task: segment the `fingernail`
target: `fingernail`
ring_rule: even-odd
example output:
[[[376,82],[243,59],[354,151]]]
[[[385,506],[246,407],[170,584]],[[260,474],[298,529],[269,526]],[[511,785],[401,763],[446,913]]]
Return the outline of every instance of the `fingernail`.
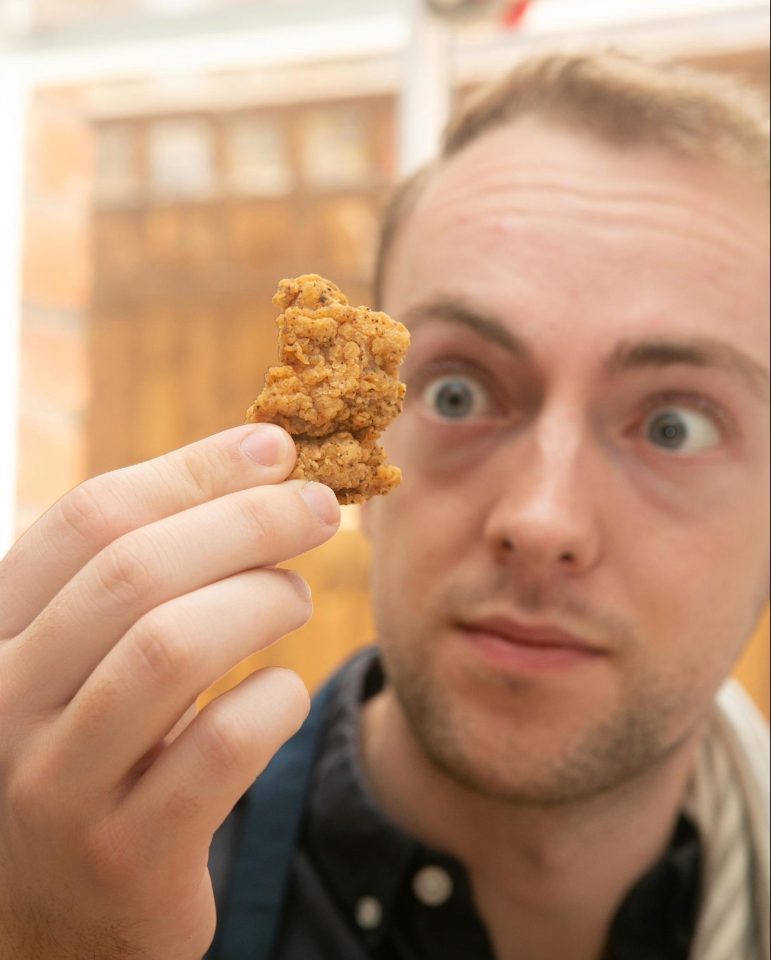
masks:
[[[305,579],[294,571],[287,571],[289,575],[289,578],[295,590],[302,600],[307,601],[311,600],[311,591],[309,585]]]
[[[273,466],[282,461],[286,453],[286,437],[281,429],[272,424],[258,424],[241,442],[240,447],[244,454],[257,463],[264,466]]]
[[[307,482],[300,490],[300,494],[323,523],[329,525],[338,524],[340,512],[337,500],[331,489],[317,482]]]

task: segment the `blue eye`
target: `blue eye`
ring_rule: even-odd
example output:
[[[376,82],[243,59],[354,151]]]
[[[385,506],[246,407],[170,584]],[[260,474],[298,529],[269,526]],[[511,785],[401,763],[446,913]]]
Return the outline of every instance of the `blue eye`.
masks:
[[[657,412],[645,420],[644,432],[647,439],[658,447],[680,453],[692,454],[702,452],[716,445],[721,439],[720,433],[713,421],[707,416],[698,412],[682,408],[668,408]]]
[[[489,404],[488,396],[481,386],[470,378],[458,376],[445,376],[434,380],[425,388],[423,396],[426,403],[443,418],[454,420],[461,420],[485,412]]]

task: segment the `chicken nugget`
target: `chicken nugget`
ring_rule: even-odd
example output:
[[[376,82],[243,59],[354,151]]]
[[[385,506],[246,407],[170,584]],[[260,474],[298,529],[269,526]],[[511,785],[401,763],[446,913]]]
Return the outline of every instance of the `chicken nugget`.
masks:
[[[263,390],[246,413],[246,422],[273,422],[283,427],[294,437],[299,457],[291,477],[316,480],[333,488],[341,504],[360,503],[375,495],[387,493],[400,482],[401,470],[387,463],[385,453],[378,441],[379,435],[401,411],[406,386],[398,380],[398,370],[411,340],[407,328],[384,313],[364,307],[353,307],[335,284],[317,275],[304,275],[293,280],[282,280],[272,301],[283,310],[277,321],[279,329],[279,365],[268,369]]]

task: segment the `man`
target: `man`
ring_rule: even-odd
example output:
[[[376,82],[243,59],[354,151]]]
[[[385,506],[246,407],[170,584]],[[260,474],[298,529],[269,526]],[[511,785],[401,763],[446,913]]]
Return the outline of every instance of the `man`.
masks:
[[[327,488],[286,481],[294,456],[286,435],[269,426],[239,428],[144,465],[90,481],[63,499],[21,540],[0,567],[0,783],[0,957],[194,960],[204,954],[214,933],[215,909],[207,862],[212,835],[224,820],[211,854],[221,916],[214,956],[297,960],[430,957],[517,960],[754,960],[768,955],[767,739],[756,713],[734,686],[723,686],[768,598],[768,286],[767,135],[758,105],[727,83],[609,55],[547,58],[523,65],[452,123],[442,158],[399,193],[385,226],[379,280],[383,307],[412,328],[406,407],[385,440],[405,479],[394,493],[367,506],[379,648],[356,657],[326,689],[306,724],[228,817],[229,811],[306,714],[307,695],[286,671],[264,670],[190,720],[188,709],[203,688],[253,649],[299,624],[310,612],[304,584],[273,565],[330,537],[339,515]]]

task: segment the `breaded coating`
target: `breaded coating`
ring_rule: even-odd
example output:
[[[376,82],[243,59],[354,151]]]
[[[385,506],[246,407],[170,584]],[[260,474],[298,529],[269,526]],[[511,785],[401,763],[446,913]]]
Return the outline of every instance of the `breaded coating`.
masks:
[[[341,504],[360,503],[377,494],[385,494],[400,482],[401,470],[386,463],[385,453],[378,443],[378,436],[401,411],[406,386],[398,380],[398,370],[411,340],[407,329],[384,313],[353,306],[335,284],[317,275],[305,275],[292,280],[282,280],[273,301],[283,311],[278,318],[280,365],[268,369],[263,390],[246,413],[246,422],[273,422],[285,428],[295,439],[299,456],[292,477],[319,481],[333,488]]]

